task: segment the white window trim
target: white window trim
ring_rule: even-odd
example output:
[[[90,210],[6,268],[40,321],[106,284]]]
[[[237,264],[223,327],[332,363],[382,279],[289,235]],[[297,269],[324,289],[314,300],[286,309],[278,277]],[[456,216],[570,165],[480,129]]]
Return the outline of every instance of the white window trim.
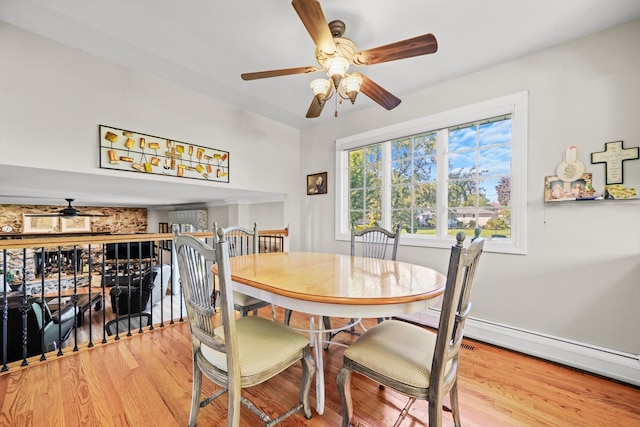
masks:
[[[511,193],[513,238],[506,241],[502,239],[486,239],[484,251],[517,254],[526,254],[527,250],[527,157],[528,115],[528,93],[526,91],[439,113],[354,135],[336,140],[336,170],[335,217],[335,240],[350,240],[347,205],[348,207],[348,157],[347,150],[427,131],[440,129],[485,118],[507,114],[512,114],[512,195]],[[443,238],[427,238],[414,235],[403,235],[400,241],[400,245],[449,248],[454,240],[454,236]]]

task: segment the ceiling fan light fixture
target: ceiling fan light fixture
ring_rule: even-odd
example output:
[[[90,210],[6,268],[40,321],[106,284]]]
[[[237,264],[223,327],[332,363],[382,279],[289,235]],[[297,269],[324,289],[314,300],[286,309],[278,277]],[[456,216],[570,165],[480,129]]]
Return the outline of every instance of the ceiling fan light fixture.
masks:
[[[316,99],[317,99],[319,104],[321,105],[329,98],[332,91],[331,85],[331,81],[327,79],[314,79],[310,84],[310,86]]]
[[[349,65],[349,61],[345,58],[341,56],[337,56],[327,59],[324,65],[330,78],[332,79],[335,88],[337,89],[340,82],[346,73],[348,69]]]
[[[362,75],[358,73],[354,73],[346,76],[342,81],[342,86],[345,93],[349,98],[352,104],[354,104],[357,95],[360,90],[363,80]]]

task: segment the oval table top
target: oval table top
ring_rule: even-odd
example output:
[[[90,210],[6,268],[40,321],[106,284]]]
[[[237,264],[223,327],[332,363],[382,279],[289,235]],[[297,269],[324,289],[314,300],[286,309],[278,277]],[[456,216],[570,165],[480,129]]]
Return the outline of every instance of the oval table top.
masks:
[[[398,261],[384,260],[328,253],[294,252],[275,252],[241,256],[230,258],[231,277],[234,281],[278,295],[304,301],[333,304],[360,305],[402,304],[433,299],[443,294],[447,277],[431,268]]]

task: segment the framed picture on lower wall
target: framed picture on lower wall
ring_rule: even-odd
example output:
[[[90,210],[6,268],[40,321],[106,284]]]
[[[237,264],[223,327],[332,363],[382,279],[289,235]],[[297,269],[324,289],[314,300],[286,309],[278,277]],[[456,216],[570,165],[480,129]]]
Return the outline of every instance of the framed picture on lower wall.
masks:
[[[59,231],[59,224],[60,218],[56,216],[52,217],[35,217],[27,216],[23,214],[23,233],[53,233]]]
[[[73,218],[61,218],[61,232],[91,232],[91,223],[89,217],[75,217]]]

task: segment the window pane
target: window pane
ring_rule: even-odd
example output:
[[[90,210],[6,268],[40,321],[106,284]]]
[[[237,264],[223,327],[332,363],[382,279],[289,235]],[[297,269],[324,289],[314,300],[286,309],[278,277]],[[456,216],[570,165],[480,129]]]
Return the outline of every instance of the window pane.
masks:
[[[380,210],[382,205],[382,197],[380,189],[368,189],[366,193],[366,210]]]
[[[419,208],[423,208],[436,206],[436,197],[437,187],[435,182],[424,184],[419,184],[415,186],[414,191],[414,206]]]
[[[350,211],[356,210],[360,210],[364,209],[364,190],[353,190],[351,191],[350,192],[350,198],[349,203]]]
[[[448,196],[449,206],[453,207],[462,206],[475,206],[477,197],[476,190],[476,181],[469,179],[455,179],[457,180],[450,181],[448,185]]]
[[[511,121],[510,117],[502,120],[481,124],[478,131],[479,135],[479,146],[481,147],[499,144],[511,144]]]
[[[493,218],[489,219],[485,225],[485,229],[489,232],[489,235],[493,237],[504,238],[511,238],[511,209],[496,209]]]
[[[366,165],[380,164],[382,160],[382,147],[379,143],[375,145],[369,146],[365,148],[365,159]]]
[[[467,149],[475,149],[476,145],[476,127],[473,123],[467,126],[449,131],[449,151],[455,151]]]
[[[362,168],[358,168],[356,169],[352,169],[349,171],[350,177],[350,188],[354,189],[355,188],[362,188],[364,184],[364,169]]]
[[[411,138],[403,138],[405,139],[396,140],[392,142],[391,147],[392,151],[391,156],[392,161],[401,159],[405,159],[409,158],[412,154],[412,149]]]
[[[432,132],[415,136],[414,140],[413,155],[417,157],[430,155],[432,156],[436,154],[436,134]]]
[[[489,206],[495,206],[499,204],[498,199],[497,192],[496,188],[498,183],[498,179],[482,179],[478,181],[479,193],[481,196],[478,200],[478,206],[484,207]]]
[[[415,218],[416,223],[418,229],[429,230],[435,230],[437,222],[437,217],[435,208],[430,209],[425,209],[416,211]]]
[[[407,183],[411,182],[411,175],[412,171],[411,164],[410,160],[405,160],[401,161],[395,161],[391,163],[392,172],[391,181],[392,184]]]
[[[375,166],[365,168],[365,178],[366,180],[365,185],[370,188],[371,187],[380,187],[382,183],[382,174],[381,169],[379,164]]]
[[[364,212],[362,211],[351,211],[350,214],[350,220],[349,224],[358,225],[362,225],[365,223],[364,218]]]
[[[377,210],[379,211],[368,211],[365,216],[365,222],[363,225],[367,227],[370,226],[375,226],[380,224],[381,222],[382,214],[381,216],[381,211]]]
[[[401,227],[401,231],[404,230],[408,233],[412,233],[415,231],[411,231],[416,227],[412,222],[412,211],[409,209],[404,209],[400,210],[392,210],[392,216],[391,220],[392,226],[394,226],[399,223]]]
[[[461,176],[468,177],[472,175],[472,172],[475,173],[476,167],[476,151],[469,151],[465,152],[450,153],[448,156],[449,166],[449,177],[457,177]]]
[[[430,156],[426,157],[419,157],[414,160],[413,175],[413,179],[415,183],[429,181],[434,181],[437,175],[436,160],[434,156]]]
[[[349,167],[351,168],[362,167],[364,164],[364,150],[362,149],[357,149],[355,150],[350,150],[349,153]]]
[[[392,187],[391,201],[391,205],[393,209],[411,207],[412,203],[411,190],[411,185],[398,185]]]
[[[500,206],[505,207],[510,206],[511,194],[511,181],[509,175],[504,177],[500,177],[497,182],[495,187],[497,200]]]
[[[506,175],[511,174],[511,146],[503,146],[481,149],[478,152],[478,169],[485,175],[491,176]]]

